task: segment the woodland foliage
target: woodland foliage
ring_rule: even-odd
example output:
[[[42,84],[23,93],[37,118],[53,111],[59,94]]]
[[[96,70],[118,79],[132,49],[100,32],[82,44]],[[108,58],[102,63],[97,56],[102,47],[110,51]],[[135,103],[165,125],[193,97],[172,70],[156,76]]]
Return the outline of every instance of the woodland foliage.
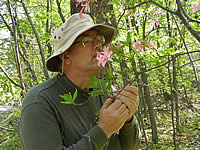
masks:
[[[105,76],[109,74],[109,79],[118,90],[131,83],[139,88],[140,100],[140,105],[136,115],[139,121],[142,132],[143,138],[141,149],[197,149],[200,144],[199,130],[200,88],[200,21],[200,0],[150,0],[146,1],[138,0],[95,0],[89,1],[45,0],[0,0],[0,59],[1,63],[0,82],[0,104],[3,105],[7,104],[13,108],[10,112],[0,114],[0,146],[4,149],[21,149],[19,138],[17,131],[18,122],[22,100],[24,96],[30,88],[56,75],[47,71],[45,66],[45,62],[49,56],[53,54],[54,49],[50,39],[54,30],[65,21],[71,15],[73,8],[73,4],[76,6],[76,12],[85,13],[89,13],[94,19],[96,23],[103,23],[111,25],[117,28],[117,35],[109,48],[113,51],[112,61],[105,66],[106,71],[109,67],[112,71],[105,72]]]

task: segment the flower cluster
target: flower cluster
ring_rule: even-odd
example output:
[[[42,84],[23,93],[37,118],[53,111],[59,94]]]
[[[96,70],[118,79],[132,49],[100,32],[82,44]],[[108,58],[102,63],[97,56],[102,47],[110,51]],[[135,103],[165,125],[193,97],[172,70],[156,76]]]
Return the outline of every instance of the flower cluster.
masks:
[[[159,25],[160,23],[160,17],[157,17],[162,14],[164,13],[162,12],[158,9],[154,10],[156,11],[152,10],[151,9],[150,14],[154,16],[152,17],[151,18],[150,24],[152,24],[155,25],[153,24]]]
[[[80,12],[79,13],[79,17],[82,18],[83,14],[83,12],[87,12],[89,3],[90,3],[90,0],[75,0],[76,4],[77,2],[76,7],[78,7],[78,5],[81,5],[82,8]]]
[[[138,53],[142,52],[142,50],[144,47],[148,47],[150,50],[152,46],[152,42],[148,41],[148,37],[147,40],[143,41],[143,40],[138,41],[140,40],[136,40],[135,45],[135,47],[138,51]]]
[[[104,47],[103,52],[98,52],[97,50],[96,54],[97,52],[97,57],[96,58],[98,61],[97,65],[100,67],[101,64],[104,68],[107,61],[113,61],[111,58],[111,57],[113,54],[112,50],[109,49],[109,46],[106,47]]]

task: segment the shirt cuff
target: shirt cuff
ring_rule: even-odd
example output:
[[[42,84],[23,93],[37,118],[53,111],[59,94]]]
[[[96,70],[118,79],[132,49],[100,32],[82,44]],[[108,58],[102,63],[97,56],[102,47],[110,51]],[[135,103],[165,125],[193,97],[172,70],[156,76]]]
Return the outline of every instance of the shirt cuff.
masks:
[[[98,148],[103,147],[107,144],[108,140],[106,135],[102,129],[97,125],[91,129],[88,133],[87,136],[88,136],[91,141],[92,139],[92,142],[94,142]]]
[[[125,123],[121,130],[129,130],[127,129],[133,128],[133,127],[135,123],[135,116],[132,116],[132,119],[128,122]]]

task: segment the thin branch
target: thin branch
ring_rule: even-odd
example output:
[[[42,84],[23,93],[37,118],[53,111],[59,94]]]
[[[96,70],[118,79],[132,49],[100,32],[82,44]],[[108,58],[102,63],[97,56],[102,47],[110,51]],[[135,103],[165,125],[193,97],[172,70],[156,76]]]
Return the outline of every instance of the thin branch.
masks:
[[[147,72],[161,67],[166,65],[172,61],[172,59],[169,59],[168,61],[163,64],[157,66],[149,69],[147,69],[144,71],[142,72]],[[141,72],[137,73],[139,74],[143,73]]]
[[[0,122],[0,124],[2,124],[9,120],[9,119],[13,114],[15,112],[12,112],[7,118]]]
[[[190,53],[197,53],[195,52],[200,53],[200,50],[195,50],[197,51],[192,51],[184,53],[180,53],[174,54],[177,56],[184,55]]]
[[[125,8],[122,14],[118,20],[117,23],[117,27],[120,21],[124,15],[126,11],[126,10],[133,9],[134,9],[141,6],[142,5],[147,3],[152,2],[152,0],[148,0],[150,1],[143,2],[133,7],[131,7]]]
[[[152,31],[153,32],[158,29],[163,29],[164,28],[164,29],[168,27],[160,27],[155,28],[153,27],[151,31],[150,31],[144,36],[147,37],[148,37],[149,33],[150,35]]]
[[[63,23],[65,22],[65,19],[62,13],[61,6],[60,7],[61,1],[59,3],[59,0],[56,0],[56,1],[58,8],[58,12],[60,16]]]
[[[4,70],[2,66],[0,66],[0,68],[2,71],[6,76],[14,85],[19,87],[22,88],[21,85],[20,85],[16,83],[9,77],[8,73]]]
[[[166,8],[157,3],[152,0],[148,0],[150,1],[143,2],[133,7],[129,7],[125,10],[134,9],[141,6],[142,5],[148,3],[152,3],[165,10],[173,14],[175,14],[177,13],[173,11],[168,8]]]
[[[177,28],[182,40],[183,40],[183,43],[187,52],[187,54],[189,58],[192,65],[195,77],[196,81],[199,81],[198,74],[198,72],[196,68],[194,62],[193,64],[193,59],[191,55],[190,57],[189,51],[186,44],[183,36],[181,32],[177,22],[174,16],[172,15],[173,20],[174,20],[177,27]]]
[[[13,34],[14,42],[15,55],[16,61],[16,65],[18,72],[20,80],[20,82],[22,90],[24,90],[24,85],[22,75],[22,71],[20,63],[19,55],[18,46],[18,42],[16,33],[16,29],[15,20],[12,14],[10,0],[8,0],[8,9],[11,17],[12,23]]]
[[[0,14],[0,15],[4,23],[8,29],[11,33],[12,37],[13,36],[13,32],[11,28],[6,21],[1,13]]]
[[[195,59],[197,60],[193,60],[191,63],[191,61],[187,63],[182,65],[182,66],[176,68],[180,69],[184,67],[185,66],[197,61],[200,61],[200,59]]]
[[[147,72],[161,67],[164,66],[172,61],[172,59],[171,59],[166,62],[162,64],[152,68],[146,70],[145,72]],[[175,58],[179,56],[184,55],[189,53],[200,52],[200,51],[191,51],[193,52],[184,53],[180,53],[174,54]],[[141,74],[141,72],[138,72],[138,74]],[[198,60],[199,59],[195,60],[198,61]],[[168,55],[171,56],[173,55]]]
[[[172,14],[176,15],[176,12],[173,11],[168,8],[169,7],[166,8],[157,3],[153,1],[152,2],[152,3],[165,10],[168,12],[172,13]]]
[[[153,0],[148,0],[150,1],[143,2],[133,7],[129,7],[124,10],[134,9],[141,6],[142,5],[147,3],[151,3],[152,1]]]
[[[117,25],[116,25],[117,27],[119,23],[125,13],[126,10],[124,10],[122,14],[118,20]]]
[[[21,0],[22,5],[24,9],[26,15],[29,21],[29,23],[30,23],[36,37],[37,42],[40,50],[40,54],[42,58],[43,68],[44,74],[47,80],[48,79],[50,78],[47,70],[45,66],[45,58],[43,49],[41,43],[39,36],[35,28],[30,16],[28,11],[23,0]]]
[[[1,129],[9,131],[16,131],[13,129],[11,129],[3,127],[0,126],[0,130]]]

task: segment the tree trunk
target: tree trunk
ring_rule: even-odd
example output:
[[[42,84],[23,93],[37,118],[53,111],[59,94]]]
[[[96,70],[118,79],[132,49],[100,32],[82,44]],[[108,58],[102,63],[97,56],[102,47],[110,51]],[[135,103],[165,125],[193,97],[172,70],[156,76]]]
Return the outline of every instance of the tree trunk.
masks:
[[[141,73],[141,75],[142,81],[144,85],[143,84],[144,92],[144,98],[146,103],[147,103],[149,115],[150,116],[150,120],[152,132],[152,141],[153,143],[157,143],[158,139],[157,131],[157,127],[155,119],[153,105],[152,106],[152,101],[150,93],[150,89],[148,83],[148,78],[146,72],[145,74],[146,70],[146,64],[144,60],[141,59],[143,58],[139,58],[139,62]],[[146,15],[145,13],[143,20],[144,18],[143,23],[143,41],[145,41],[146,37],[145,38],[146,19]],[[142,49],[145,51],[145,48]]]
[[[171,112],[172,120],[173,134],[173,139],[175,150],[177,149],[176,146],[176,133],[174,121],[174,106],[173,97],[171,97]],[[168,69],[169,82],[171,93],[172,95],[173,91],[173,88],[171,76],[170,67],[170,62],[167,69]]]
[[[90,5],[91,11],[90,13],[93,19],[95,17],[97,18],[96,23],[104,23],[108,25],[111,25],[116,28],[117,27],[115,15],[113,14],[112,13],[113,9],[113,5],[108,5],[107,3],[111,0],[97,0],[97,2],[93,1],[92,0]],[[108,15],[109,13],[109,17],[105,17],[107,13]]]
[[[50,0],[47,0],[47,10],[46,14],[47,12],[46,26],[46,33],[51,34],[51,31],[49,25],[49,19],[50,5]],[[46,42],[46,45],[48,49],[48,53],[50,57],[52,54],[52,49],[49,38]]]
[[[122,77],[124,87],[125,86],[129,83],[129,76],[127,71],[126,71],[128,67],[123,57],[120,61],[120,66]],[[123,54],[123,51],[122,52]]]
[[[179,132],[179,111],[178,100],[178,96],[177,92],[178,94],[177,87],[177,82],[176,75],[177,77],[176,72],[176,59],[174,55],[172,56],[173,70],[173,87],[174,89],[172,94],[175,101],[175,105],[176,119],[176,131]]]
[[[150,89],[148,85],[148,79],[146,73],[145,75],[145,71],[144,68],[141,68],[142,73],[141,74],[142,79],[144,86],[144,94],[145,102],[147,103],[148,109],[149,114],[150,118],[152,133],[152,139],[153,143],[157,143],[158,139],[157,131],[157,127],[155,119],[154,112],[153,108],[152,101],[150,94]],[[144,66],[142,65],[146,66],[146,64],[140,60],[140,66]]]

